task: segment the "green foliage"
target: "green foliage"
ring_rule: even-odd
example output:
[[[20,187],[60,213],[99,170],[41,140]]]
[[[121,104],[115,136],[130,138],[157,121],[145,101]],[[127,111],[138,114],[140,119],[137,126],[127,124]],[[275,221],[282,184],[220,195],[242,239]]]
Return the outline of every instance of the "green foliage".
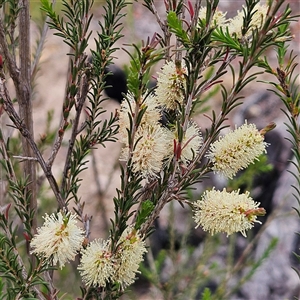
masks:
[[[19,11],[20,13],[20,8],[17,1],[13,0],[5,0],[0,2],[0,6],[4,11],[5,12],[4,17],[4,30],[6,35],[8,36],[7,41],[11,50],[13,55],[15,56],[16,54],[15,52],[18,45],[18,35],[16,31],[18,19]]]
[[[5,145],[3,139],[2,131],[0,129],[0,135],[1,145],[0,152],[3,158],[0,162],[3,169],[6,174],[9,189],[8,189],[10,197],[14,204],[16,212],[20,219],[24,224],[24,228],[25,234],[29,237],[31,237],[31,230],[35,212],[30,205],[30,192],[27,188],[28,184],[28,180],[21,177],[17,178],[15,174],[15,169],[12,163],[8,149],[8,145]],[[6,220],[3,215],[2,221],[4,222],[3,229],[9,225],[4,221]]]
[[[152,67],[159,61],[163,59],[163,50],[159,49],[159,50],[155,49],[159,41],[155,34],[151,40],[148,39],[145,44],[147,44],[140,47],[134,44],[132,45],[134,52],[133,54],[125,50],[131,58],[129,71],[128,78],[128,87],[129,91],[133,94],[137,102],[140,97],[147,92],[147,88],[149,84],[151,71]]]
[[[17,236],[17,228],[13,228],[13,223],[8,224],[8,220],[2,215],[0,221],[0,225],[5,231],[5,235],[0,235],[0,271],[1,277],[5,279],[4,283],[1,282],[1,288],[4,292],[0,294],[5,299],[13,300],[22,297],[25,299],[29,298],[32,299],[39,299],[37,298],[33,298],[36,294],[34,287],[38,285],[47,285],[45,281],[40,277],[40,273],[47,271],[47,267],[38,261],[37,262],[38,266],[35,268],[30,267],[28,274],[24,267],[16,242]]]
[[[263,154],[253,164],[249,165],[249,167],[236,178],[229,181],[228,185],[232,190],[236,190],[242,186],[245,190],[251,191],[253,189],[254,181],[254,180],[256,176],[264,173],[268,173],[272,171],[273,167],[269,162],[268,164],[268,158],[266,154]]]
[[[146,200],[146,201],[142,203],[140,211],[138,213],[136,221],[135,228],[136,230],[140,229],[141,225],[142,225],[153,210],[154,209],[154,205],[150,200]]]
[[[89,16],[89,12],[92,6],[93,2],[88,0],[82,1],[70,1],[70,5],[67,1],[62,1],[63,7],[62,11],[66,19],[65,20],[61,17],[54,11],[53,4],[47,0],[41,0],[41,9],[46,12],[51,21],[49,23],[50,28],[54,29],[58,31],[55,35],[62,37],[65,43],[69,45],[71,49],[75,52],[75,57],[82,55],[88,44],[89,33],[86,37],[87,30],[90,24],[92,17],[92,15]],[[77,70],[74,69],[74,75]],[[75,85],[73,89],[76,89]]]
[[[204,292],[202,294],[202,298],[200,299],[205,300],[211,300],[212,298],[211,297],[211,293],[209,289],[207,288],[205,288]]]
[[[175,34],[178,38],[180,42],[182,42],[184,46],[188,47],[189,42],[189,38],[187,32],[183,29],[182,25],[182,21],[180,20],[179,19],[174,11],[170,11],[167,18],[168,24],[169,28],[170,26],[170,31]]]

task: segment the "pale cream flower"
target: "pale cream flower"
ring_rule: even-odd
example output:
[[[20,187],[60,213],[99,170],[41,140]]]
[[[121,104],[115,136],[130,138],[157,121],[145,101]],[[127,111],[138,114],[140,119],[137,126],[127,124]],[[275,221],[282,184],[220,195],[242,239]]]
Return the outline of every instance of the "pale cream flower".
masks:
[[[207,191],[203,194],[202,199],[198,200],[194,205],[194,219],[197,224],[196,228],[200,225],[204,231],[207,231],[213,235],[216,233],[222,232],[227,233],[227,236],[235,232],[241,232],[243,236],[246,236],[245,231],[251,229],[254,225],[254,223],[262,223],[257,220],[257,216],[261,216],[265,215],[265,211],[263,208],[259,208],[259,203],[253,201],[248,192],[244,194],[239,194],[239,190],[230,193],[223,189],[223,191],[218,191],[214,190]]]
[[[163,106],[167,109],[176,109],[178,105],[177,102],[183,105],[184,96],[183,91],[186,86],[186,80],[185,76],[188,72],[184,66],[178,66],[172,61],[170,61],[165,63],[160,72],[158,72],[157,87],[155,91],[156,95],[156,99],[159,106]]]
[[[256,160],[261,154],[266,153],[266,146],[268,145],[264,140],[264,136],[259,132],[254,124],[248,124],[246,123],[238,128],[221,137],[210,146],[210,152],[206,155],[213,163],[212,171],[218,172],[231,179],[235,176],[238,171],[244,169]]]
[[[162,170],[163,162],[164,158],[172,151],[172,136],[171,132],[167,129],[162,127],[157,124],[152,125],[144,125],[139,127],[136,133],[135,138],[136,144],[132,153],[132,169],[134,173],[140,172],[144,178],[156,177],[158,173]],[[128,160],[128,147],[125,147],[122,152],[121,156],[121,160]]]
[[[101,287],[105,287],[107,283],[113,281],[113,275],[115,271],[115,260],[109,249],[111,242],[100,239],[99,240],[95,240],[90,243],[87,248],[81,251],[82,255],[78,269],[80,272],[83,280],[87,286]]]
[[[76,215],[71,213],[64,215],[60,212],[56,214],[53,213],[50,217],[47,213],[44,219],[45,221],[42,227],[37,229],[37,234],[33,238],[30,243],[32,251],[30,252],[47,259],[52,258],[54,264],[58,263],[61,269],[67,261],[74,260],[77,253],[82,247],[82,245],[84,238],[84,231],[76,225]]]
[[[227,28],[230,35],[231,36],[236,36],[236,38],[241,39],[242,37],[242,31],[244,15],[243,11],[238,11],[237,15],[235,17],[228,20]],[[251,34],[251,30],[247,32],[249,33],[247,34]]]
[[[130,122],[129,115],[135,115],[136,105],[133,95],[129,92],[127,95],[127,101],[126,99],[122,102],[121,107],[119,114],[119,123],[120,141],[125,144],[128,143],[128,131],[126,131],[130,129]],[[146,99],[143,100],[143,104],[141,105],[140,110],[147,108],[143,116],[141,121],[140,126],[144,124],[154,124],[158,123],[161,118],[160,110],[157,106],[157,103],[153,95],[148,95]]]
[[[264,23],[267,15],[268,7],[267,5],[262,5],[258,3],[254,8],[253,12],[255,12],[252,17],[252,19],[250,23],[250,28],[247,32],[245,36],[247,37],[251,36],[252,32],[251,30],[254,29],[260,29]],[[244,11],[242,10],[237,12],[237,14],[234,18],[230,19],[229,20],[227,27],[230,35],[236,34],[236,36],[238,39],[242,38],[242,31],[244,15]],[[242,7],[246,10],[245,6]]]
[[[225,25],[227,21],[226,16],[227,12],[225,12],[225,13],[220,10],[217,9],[214,14],[212,20],[213,24],[212,25],[214,26],[221,27]],[[206,20],[207,7],[206,9],[206,7],[201,7],[199,11],[199,19],[203,22],[207,21]]]
[[[138,232],[129,225],[123,233],[120,239],[118,249],[115,255],[118,265],[115,272],[114,276],[114,280],[121,284],[122,289],[124,289],[135,281],[136,274],[141,272],[138,271],[139,265],[143,259],[143,255],[147,252],[145,242],[141,238]]]
[[[203,142],[203,139],[201,135],[200,129],[196,123],[192,122],[190,122],[185,133],[185,135],[182,141],[180,160],[187,166],[189,162],[193,160],[194,156],[198,154]],[[174,138],[177,142],[175,143],[178,143],[178,133],[176,132],[175,131]]]

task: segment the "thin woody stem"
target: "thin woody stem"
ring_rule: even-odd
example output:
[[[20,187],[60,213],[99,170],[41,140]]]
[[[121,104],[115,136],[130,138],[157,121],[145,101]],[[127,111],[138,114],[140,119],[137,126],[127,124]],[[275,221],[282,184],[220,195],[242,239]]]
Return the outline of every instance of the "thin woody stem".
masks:
[[[0,96],[3,100],[3,106],[9,117],[12,121],[14,125],[19,131],[24,138],[26,139],[32,150],[34,154],[33,157],[35,156],[40,164],[51,187],[55,195],[61,209],[65,207],[65,203],[61,195],[56,181],[50,169],[41,154],[31,134],[20,117],[15,110],[6,87],[6,83],[4,78],[4,74],[0,74]]]
[[[44,23],[41,34],[40,40],[39,40],[35,55],[34,60],[31,67],[31,77],[33,81],[38,71],[38,67],[43,49],[45,44],[46,38],[48,31],[49,27],[48,23],[50,19],[48,16],[47,16],[44,21]],[[56,2],[56,0],[53,0],[51,2],[53,6]]]
[[[20,118],[15,112],[23,126],[27,130],[33,141],[33,125],[32,114],[31,89],[30,44],[30,24],[29,5],[29,1],[24,0],[20,0],[19,3],[20,10],[19,15],[19,25],[22,29],[22,33],[19,38],[20,48],[20,68],[18,68],[14,59],[10,52],[9,47],[6,40],[6,36],[2,20],[0,18],[0,43],[3,54],[4,55],[9,73],[14,83],[16,91],[20,114]],[[35,161],[31,160],[26,160],[24,163],[24,175],[29,181],[28,189],[31,195],[30,205],[31,209],[35,211],[37,206],[36,197],[36,168]],[[27,139],[22,134],[22,142],[23,156],[28,157],[33,157],[33,152]],[[36,219],[34,218],[32,222],[32,233],[34,233],[36,228]],[[11,104],[10,108],[14,109]]]
[[[201,6],[201,2],[203,1],[199,0],[197,1],[196,1],[194,9],[194,15],[191,21],[191,26],[192,30],[196,27],[197,23],[199,20],[199,13]]]
[[[71,137],[69,141],[69,145],[64,168],[63,175],[62,186],[61,191],[65,190],[68,176],[68,172],[70,168],[70,161],[72,157],[72,153],[75,143],[75,141],[79,131],[79,123],[82,110],[88,93],[89,85],[89,81],[86,75],[84,75],[82,79],[82,83],[81,92],[78,99],[76,107],[76,115],[72,125],[72,132]]]
[[[19,113],[22,121],[33,139],[34,137],[32,113],[31,90],[31,71],[30,48],[30,25],[29,0],[19,0],[19,6],[20,10],[19,15],[19,28],[22,28],[22,32],[19,36],[19,52],[20,64],[19,75],[20,83],[19,87],[16,87],[17,99],[19,106]],[[37,208],[37,195],[36,172],[36,163],[32,160],[24,160],[24,174],[25,178],[28,178],[28,184],[27,188],[30,193],[30,209],[35,212]],[[27,139],[23,135],[22,140],[23,155],[26,157],[33,157],[33,151]],[[34,217],[32,221],[32,233],[35,233],[37,225],[36,217]]]

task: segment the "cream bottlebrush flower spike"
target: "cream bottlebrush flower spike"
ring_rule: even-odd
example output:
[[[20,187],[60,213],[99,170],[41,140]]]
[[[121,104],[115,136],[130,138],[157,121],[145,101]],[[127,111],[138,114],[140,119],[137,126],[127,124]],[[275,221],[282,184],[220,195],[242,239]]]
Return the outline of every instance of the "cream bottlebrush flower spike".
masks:
[[[98,287],[96,286],[105,287],[107,283],[112,281],[113,275],[115,271],[115,264],[116,262],[110,250],[110,245],[109,241],[100,240],[95,240],[90,243],[87,248],[81,251],[82,256],[78,268],[83,280],[87,286],[91,286]]]
[[[133,95],[130,93],[127,94],[127,99],[124,99],[121,104],[121,108],[119,114],[119,124],[120,142],[127,144],[128,142],[128,130],[130,129],[130,125],[129,114],[131,115],[135,113],[136,108],[136,104]],[[157,103],[153,95],[148,95],[146,99],[144,99],[142,106],[141,104],[141,109],[146,108],[146,110],[141,121],[140,126],[144,124],[154,124],[158,123],[161,118],[160,110],[157,106]]]
[[[116,252],[112,253],[110,249],[110,240],[94,240],[86,249],[82,250],[82,255],[81,262],[78,268],[83,279],[87,286],[104,287],[110,282],[112,283],[117,282],[121,285],[122,289],[124,289],[135,281],[135,277],[138,272],[139,265],[143,258],[144,253],[147,252],[145,243],[141,238],[137,231],[136,231],[129,225],[123,233],[120,239]]]
[[[256,28],[260,29],[264,23],[267,15],[268,10],[268,6],[257,3],[253,10],[254,14],[253,13],[252,19],[250,23],[250,29],[247,31],[246,36],[247,37],[251,36],[252,32],[251,29],[256,29]],[[244,15],[244,11],[242,10],[237,12],[237,14],[234,18],[227,20],[229,21],[227,26],[229,34],[231,35],[235,34],[238,39],[242,38],[242,31]],[[246,7],[243,6],[243,7],[246,11]]]
[[[259,203],[253,201],[248,192],[244,194],[239,194],[239,190],[230,193],[223,189],[223,191],[218,191],[214,190],[204,192],[201,200],[198,200],[194,205],[194,215],[193,217],[197,225],[196,227],[201,226],[203,230],[213,234],[222,232],[227,233],[227,236],[235,232],[241,232],[246,238],[246,231],[252,228],[255,222],[258,223],[262,223],[257,220],[257,216],[262,216],[266,214],[264,208],[259,208]]]
[[[165,157],[171,153],[173,144],[173,137],[171,132],[167,129],[162,127],[158,124],[150,125],[152,124],[146,124],[139,127],[136,133],[135,138],[136,144],[132,152],[132,169],[134,173],[140,172],[144,178],[151,178],[156,177],[161,170],[163,165],[163,161]],[[128,147],[125,147],[121,154],[121,160],[128,160],[128,154],[129,152]]]
[[[76,215],[71,213],[65,215],[59,211],[57,214],[47,215],[44,218],[45,221],[42,227],[37,229],[37,234],[33,238],[30,243],[32,249],[31,253],[47,259],[52,258],[54,264],[58,263],[61,269],[67,261],[74,260],[77,253],[82,247],[82,244],[84,240],[84,231],[76,225]]]
[[[211,144],[209,152],[206,156],[212,161],[213,165],[212,170],[221,174],[231,179],[235,176],[238,171],[246,168],[250,164],[254,162],[261,154],[266,153],[266,146],[268,145],[264,140],[264,136],[259,132],[254,124],[249,124],[245,123],[245,124],[231,132],[220,138],[215,142]]]
[[[157,85],[155,92],[156,96],[156,100],[159,106],[165,107],[166,109],[170,109],[175,110],[177,107],[177,102],[183,105],[184,96],[183,91],[186,86],[186,80],[185,75],[187,74],[187,70],[184,66],[180,66],[171,61],[165,63],[160,72],[158,72]]]
[[[129,225],[123,233],[120,239],[118,249],[115,255],[117,263],[116,271],[114,275],[113,280],[118,282],[121,286],[123,290],[124,289],[135,281],[136,274],[141,272],[138,271],[139,265],[143,259],[143,255],[147,252],[145,243],[142,239],[137,231],[130,226]]]
[[[212,25],[215,26],[220,27],[224,26],[227,22],[226,16],[227,12],[225,12],[225,13],[217,9],[214,14],[212,19],[213,23]],[[199,11],[199,19],[203,22],[205,23],[206,19],[207,10],[206,7],[201,7]],[[200,24],[197,25],[200,27]]]

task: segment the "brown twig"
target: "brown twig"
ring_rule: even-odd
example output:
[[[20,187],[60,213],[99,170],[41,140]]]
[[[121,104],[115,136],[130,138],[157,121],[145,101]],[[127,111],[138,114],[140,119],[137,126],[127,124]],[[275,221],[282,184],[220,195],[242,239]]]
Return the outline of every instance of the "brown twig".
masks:
[[[0,96],[3,100],[3,105],[4,109],[12,121],[14,125],[19,131],[24,138],[26,139],[32,150],[34,154],[29,157],[36,157],[43,170],[48,181],[55,195],[59,205],[61,209],[65,207],[65,203],[61,195],[56,181],[50,169],[46,163],[33,139],[31,134],[20,117],[15,110],[7,89],[6,84],[4,77],[4,74],[0,74]],[[31,162],[35,163],[34,161]]]
[[[192,29],[196,27],[199,20],[199,13],[201,6],[201,2],[202,2],[201,0],[197,0],[194,7],[194,14],[191,21],[191,27]]]
[[[59,130],[54,143],[51,154],[47,161],[47,165],[51,168],[62,144],[63,138],[64,138],[65,128],[67,125],[70,110],[75,102],[75,98],[68,93],[69,87],[73,84],[74,84],[72,77],[70,73],[71,67],[71,59],[69,59],[69,63],[67,76],[67,80],[65,90],[64,102],[63,107],[61,118],[59,126]],[[72,47],[70,50],[70,54],[74,53],[73,52]]]
[[[154,1],[151,1],[151,11],[154,15],[156,18],[156,20],[159,25],[164,32],[165,23],[164,25],[164,23],[161,19],[155,6]]]
[[[20,0],[19,5],[20,9],[19,14],[19,27],[22,28],[22,32],[19,36],[20,51],[19,55],[20,61],[20,68],[18,68],[14,59],[10,52],[9,47],[6,40],[6,36],[2,20],[0,20],[0,44],[10,75],[14,83],[19,109],[20,118],[33,140],[33,124],[32,115],[31,92],[30,53],[30,24],[29,5],[29,1],[24,0]],[[28,190],[31,196],[30,201],[30,207],[34,212],[37,208],[36,191],[36,166],[34,161],[30,160],[26,160],[24,163],[24,177],[29,179]],[[23,135],[22,142],[23,155],[26,157],[33,157],[33,152],[27,139]],[[34,218],[32,222],[32,233],[34,233],[36,229],[36,219]]]
[[[38,70],[38,67],[42,53],[42,51],[44,47],[49,27],[48,23],[50,20],[51,19],[47,16],[46,16],[43,27],[41,32],[41,36],[39,41],[37,47],[35,55],[34,60],[31,67],[31,80],[34,80]],[[55,5],[56,1],[57,0],[52,0],[51,2],[53,6]]]
[[[62,183],[61,188],[61,190],[64,190],[66,186],[66,182],[68,177],[68,172],[70,168],[70,161],[72,157],[72,152],[74,147],[75,141],[79,131],[79,123],[82,110],[88,93],[89,87],[89,80],[88,78],[85,74],[82,78],[82,82],[80,92],[77,103],[76,108],[76,113],[75,118],[72,124],[72,130],[71,137],[69,141],[69,145],[64,167]]]

